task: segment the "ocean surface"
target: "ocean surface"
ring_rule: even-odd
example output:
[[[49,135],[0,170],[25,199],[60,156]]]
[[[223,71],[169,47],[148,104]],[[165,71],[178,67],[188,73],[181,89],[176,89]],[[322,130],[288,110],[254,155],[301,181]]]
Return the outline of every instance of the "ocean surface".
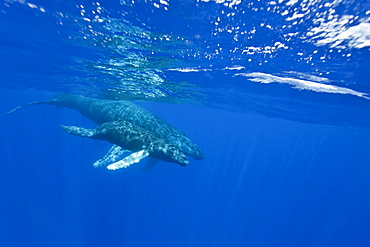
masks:
[[[171,247],[322,246],[349,247],[370,246],[370,2],[365,0],[140,0],[69,1],[51,0],[0,0],[0,246],[19,247],[80,247],[106,246],[141,247],[152,246]],[[207,156],[201,160],[190,159],[190,164],[184,167],[171,163],[160,162],[150,171],[142,172],[145,160],[124,169],[112,171],[103,167],[95,168],[91,165],[109,150],[110,143],[69,135],[60,128],[61,124],[93,128],[97,126],[74,110],[47,105],[34,105],[7,115],[13,107],[34,101],[49,99],[59,93],[68,93],[103,99],[132,101],[162,118],[185,133]]]

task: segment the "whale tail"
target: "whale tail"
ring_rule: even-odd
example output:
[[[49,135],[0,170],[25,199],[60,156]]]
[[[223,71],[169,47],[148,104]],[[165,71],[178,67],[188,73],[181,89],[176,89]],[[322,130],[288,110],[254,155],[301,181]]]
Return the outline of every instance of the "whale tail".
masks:
[[[89,137],[89,138],[93,137],[95,132],[94,131],[93,129],[86,129],[81,127],[71,126],[67,126],[61,125],[61,128],[68,133],[70,133],[70,134],[82,137]]]
[[[47,100],[49,101],[37,101],[25,104],[18,106],[11,110],[6,113],[9,114],[10,114],[24,107],[33,105],[44,104],[50,104],[54,101]]]
[[[18,106],[11,110],[6,113],[10,114],[24,107],[28,106],[44,104],[53,105],[63,107],[70,107],[68,103],[70,101],[72,101],[74,103],[73,99],[74,100],[78,99],[78,97],[74,95],[68,94],[59,94],[55,96],[48,100],[42,101],[37,101],[28,103]]]

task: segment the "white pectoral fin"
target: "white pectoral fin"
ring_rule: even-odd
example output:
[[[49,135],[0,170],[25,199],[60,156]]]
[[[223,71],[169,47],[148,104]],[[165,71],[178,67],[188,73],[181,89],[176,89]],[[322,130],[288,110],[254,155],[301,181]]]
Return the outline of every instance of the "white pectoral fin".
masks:
[[[108,166],[107,167],[108,169],[113,170],[119,169],[122,168],[126,168],[130,166],[130,165],[138,162],[149,155],[149,152],[144,150],[141,150],[141,151],[134,153],[128,156],[123,159]]]
[[[113,145],[109,151],[101,158],[96,161],[93,165],[95,167],[106,166],[117,161],[117,160],[121,158],[124,153],[128,152],[128,150],[126,150],[117,145]]]

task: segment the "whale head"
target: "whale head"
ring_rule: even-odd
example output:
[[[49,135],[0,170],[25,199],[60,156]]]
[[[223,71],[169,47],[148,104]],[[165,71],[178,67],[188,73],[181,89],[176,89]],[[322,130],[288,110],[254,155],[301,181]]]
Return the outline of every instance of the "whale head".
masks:
[[[151,153],[152,156],[167,162],[175,163],[180,165],[183,166],[187,165],[189,162],[187,158],[183,152],[178,148],[174,145],[166,143],[162,143],[162,145],[154,147]]]
[[[195,144],[187,137],[183,135],[173,135],[168,138],[170,143],[171,143],[178,147],[183,153],[192,157],[196,160],[200,160],[205,158],[205,155],[196,144]]]

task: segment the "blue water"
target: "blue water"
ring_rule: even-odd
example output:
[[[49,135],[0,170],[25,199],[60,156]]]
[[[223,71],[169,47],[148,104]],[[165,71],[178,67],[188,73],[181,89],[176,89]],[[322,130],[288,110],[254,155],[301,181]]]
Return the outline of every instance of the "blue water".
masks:
[[[2,131],[0,141],[0,246],[126,246],[131,247],[154,246],[234,246],[370,246],[370,79],[368,71],[370,64],[370,4],[366,1],[343,0],[331,1],[234,1],[230,0],[204,1],[47,1],[1,0],[0,5],[0,127]],[[38,100],[46,100],[61,92],[108,99],[128,99],[156,114],[182,131],[203,150],[207,157],[199,162],[192,159],[187,167],[161,162],[148,173],[141,172],[144,161],[124,169],[113,171],[91,165],[110,148],[109,143],[69,135],[61,130],[60,124],[94,128],[94,124],[73,110],[46,105],[28,107],[8,115],[8,111],[19,105]]]

